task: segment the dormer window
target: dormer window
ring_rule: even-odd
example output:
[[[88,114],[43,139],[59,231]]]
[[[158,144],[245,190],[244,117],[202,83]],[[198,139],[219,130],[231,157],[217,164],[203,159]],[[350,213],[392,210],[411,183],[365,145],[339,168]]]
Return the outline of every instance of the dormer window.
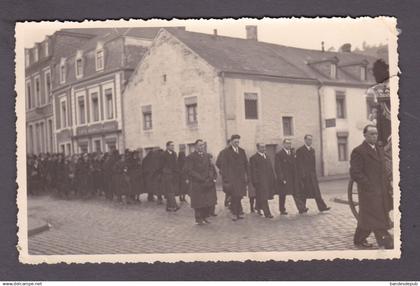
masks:
[[[37,62],[39,59],[39,54],[38,47],[35,47],[33,51],[34,55],[34,62]]]
[[[98,43],[95,54],[96,70],[96,71],[100,71],[104,69],[104,50],[103,45],[102,43]]]
[[[25,67],[27,68],[30,64],[30,59],[29,50],[25,49]]]
[[[367,79],[367,67],[365,66],[361,66],[360,69],[360,77],[361,81],[366,81]]]
[[[75,68],[76,78],[80,78],[83,77],[83,56],[81,51],[78,51],[76,56],[75,63]]]
[[[65,83],[66,79],[66,59],[64,58],[63,57],[60,61],[59,71],[59,75],[60,83],[63,84]]]
[[[335,63],[331,63],[330,68],[330,78],[332,79],[336,79],[337,77],[337,64]]]
[[[49,44],[47,39],[44,43],[44,53],[45,57],[48,57],[49,55]]]

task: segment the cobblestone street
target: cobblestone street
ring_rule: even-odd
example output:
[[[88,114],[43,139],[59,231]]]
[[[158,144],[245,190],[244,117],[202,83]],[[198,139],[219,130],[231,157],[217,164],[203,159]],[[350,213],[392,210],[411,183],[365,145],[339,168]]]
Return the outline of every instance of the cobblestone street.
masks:
[[[124,205],[114,202],[108,202],[101,198],[92,199],[88,201],[74,200],[61,200],[48,196],[32,197],[28,199],[29,217],[44,220],[52,225],[50,230],[29,237],[29,253],[34,255],[41,254],[101,254],[202,252],[286,251],[327,250],[344,250],[353,248],[352,238],[356,223],[348,205],[334,202],[334,198],[345,198],[347,180],[323,182],[320,185],[324,199],[332,210],[326,213],[319,213],[314,200],[308,200],[309,213],[302,215],[298,214],[291,197],[287,198],[288,216],[279,216],[277,195],[269,204],[274,216],[271,220],[249,213],[248,198],[243,199],[245,219],[234,223],[228,211],[223,205],[223,193],[218,191],[217,217],[211,218],[211,224],[203,226],[195,226],[192,210],[188,204],[181,204],[181,209],[175,213],[167,213],[164,206],[159,206],[154,202],[147,202],[144,194],[142,204]]]

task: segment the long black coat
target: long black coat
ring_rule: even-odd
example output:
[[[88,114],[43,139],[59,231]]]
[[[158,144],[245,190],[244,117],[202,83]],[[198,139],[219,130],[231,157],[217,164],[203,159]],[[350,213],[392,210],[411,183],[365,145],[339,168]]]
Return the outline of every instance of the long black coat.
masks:
[[[169,153],[169,151],[165,151],[162,155],[162,186],[164,194],[174,194],[178,193],[179,175],[179,171],[177,161],[177,154],[174,152]]]
[[[149,152],[146,156],[143,161],[143,171],[144,185],[148,193],[151,193],[157,195],[163,195],[163,190],[161,186],[162,157],[163,151],[161,150],[155,150]]]
[[[217,177],[216,169],[215,168],[211,161],[210,155],[204,152],[201,156],[198,152],[193,152],[187,157],[184,168],[190,182],[190,188],[191,208],[197,208],[210,207],[216,205],[217,201],[216,188],[213,182]]]
[[[283,195],[293,195],[298,194],[297,169],[296,164],[296,155],[290,150],[290,155],[283,149],[276,153],[275,160],[275,169],[277,180],[277,193]]]
[[[233,147],[229,147],[224,151],[223,156],[223,161],[221,170],[223,181],[223,185],[232,196],[241,197],[246,196],[246,187],[248,175],[248,161],[245,152],[242,148],[238,148],[238,154],[234,151]]]
[[[275,175],[270,160],[266,155],[266,159],[261,155],[257,153],[250,157],[250,174],[252,185],[254,186],[256,194],[256,198],[261,201],[273,199],[274,194],[276,186]]]
[[[186,156],[185,152],[181,151],[178,153],[178,157],[177,161],[180,174],[179,175],[179,186],[178,195],[183,195],[188,194],[189,188],[188,176],[184,170],[184,168],[186,160]]]
[[[130,178],[131,186],[131,190],[133,195],[137,195],[143,193],[143,189],[144,189],[143,185],[142,170],[142,165],[140,159],[136,158],[131,158],[129,162],[128,169],[128,173]]]
[[[389,183],[386,176],[384,152],[380,147],[376,146],[376,151],[365,142],[352,150],[350,165],[350,174],[352,179],[356,181],[358,185],[359,201],[359,215],[358,226],[363,229],[371,230],[380,229],[390,229],[390,222],[388,212],[392,206],[392,202],[389,190]]]
[[[315,152],[311,146],[310,150],[304,145],[296,150],[296,161],[298,173],[299,193],[302,198],[315,198],[316,196],[320,196],[320,191],[317,177],[316,173]]]

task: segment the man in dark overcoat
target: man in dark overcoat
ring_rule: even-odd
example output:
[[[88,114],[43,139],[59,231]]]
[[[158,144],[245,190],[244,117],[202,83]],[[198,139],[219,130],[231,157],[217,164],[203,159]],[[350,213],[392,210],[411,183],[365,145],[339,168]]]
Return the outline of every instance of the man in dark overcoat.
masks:
[[[178,155],[177,162],[180,174],[179,175],[179,182],[178,191],[177,195],[179,195],[180,202],[186,202],[186,198],[184,197],[188,194],[189,188],[189,181],[187,176],[185,172],[184,173],[184,169],[186,158],[185,147],[181,148],[180,149]]]
[[[239,147],[240,137],[239,135],[231,135],[231,146],[226,150],[224,154],[224,158],[221,171],[222,171],[223,183],[226,189],[227,188],[231,195],[231,204],[232,212],[234,216],[231,220],[236,221],[239,219],[243,219],[242,215],[242,207],[241,200],[246,194],[246,188],[248,181],[248,162],[245,150]]]
[[[367,242],[367,237],[373,232],[379,246],[388,249],[393,249],[393,239],[388,231],[391,227],[389,216],[389,212],[392,201],[389,191],[390,185],[386,174],[384,152],[377,144],[378,138],[378,132],[376,126],[372,125],[367,125],[363,131],[365,139],[363,143],[354,149],[351,154],[350,169],[350,174],[352,179],[357,182],[359,199],[359,216],[356,230],[354,236],[354,244],[360,248],[369,248],[373,246]]]
[[[257,208],[262,210],[266,218],[273,218],[269,208],[268,201],[269,200],[273,199],[275,188],[275,177],[271,162],[265,152],[266,148],[265,144],[259,143],[257,146],[257,153],[250,157],[250,175],[252,184],[255,188]]]
[[[171,211],[176,211],[180,209],[175,199],[175,195],[178,191],[179,175],[180,173],[178,168],[177,159],[177,155],[174,150],[175,146],[173,141],[168,141],[166,144],[166,149],[162,156],[162,186],[164,195],[166,199],[166,210],[170,212]]]
[[[222,176],[222,174],[221,170],[224,163],[224,155],[227,149],[231,147],[230,143],[230,139],[228,139],[227,142],[226,148],[225,148],[221,151],[219,153],[217,157],[215,165],[216,165],[219,170],[219,172]],[[229,188],[226,188],[224,184],[222,184],[222,190],[225,194],[224,206],[230,208],[230,203],[231,199],[229,191]],[[222,181],[223,183],[223,179],[222,177]]]
[[[275,169],[277,180],[277,192],[279,196],[279,210],[281,215],[286,215],[288,214],[285,207],[286,197],[288,195],[292,195],[299,213],[305,213],[308,209],[304,206],[302,201],[298,194],[299,193],[299,189],[297,177],[296,156],[292,147],[291,139],[287,138],[283,140],[283,148],[276,154],[275,159]]]
[[[318,182],[316,171],[316,166],[315,151],[312,145],[312,135],[307,134],[304,137],[305,144],[296,150],[296,162],[298,171],[298,175],[300,195],[304,206],[306,209],[306,199],[313,198],[315,199],[319,212],[323,212],[331,209],[327,206],[322,198]]]
[[[211,213],[217,203],[217,199],[215,183],[217,176],[216,169],[212,163],[210,155],[204,151],[205,147],[205,143],[199,138],[195,143],[195,151],[188,156],[186,160],[184,169],[190,181],[190,190],[191,206],[194,210],[196,223],[202,225],[210,222],[207,220]]]

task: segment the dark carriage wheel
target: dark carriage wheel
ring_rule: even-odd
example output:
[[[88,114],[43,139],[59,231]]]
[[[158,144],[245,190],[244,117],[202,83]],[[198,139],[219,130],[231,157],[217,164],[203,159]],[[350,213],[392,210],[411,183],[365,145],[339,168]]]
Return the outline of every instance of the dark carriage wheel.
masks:
[[[353,214],[358,221],[359,216],[358,209],[358,194],[357,185],[351,178],[348,184],[348,200],[350,208]]]

